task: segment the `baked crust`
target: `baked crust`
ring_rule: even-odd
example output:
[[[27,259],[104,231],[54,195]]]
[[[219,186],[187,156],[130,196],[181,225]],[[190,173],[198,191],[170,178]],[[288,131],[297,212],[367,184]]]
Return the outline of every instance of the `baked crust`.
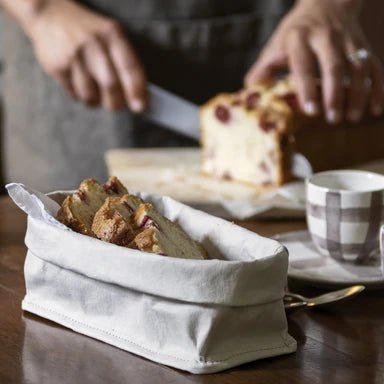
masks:
[[[103,186],[104,189],[108,195],[116,195],[121,196],[129,193],[127,189],[120,181],[116,176],[110,176],[108,180]]]
[[[154,253],[162,255],[166,255],[164,251],[159,244],[159,231],[154,227],[150,227],[145,229],[137,234],[129,245],[130,248],[136,249],[150,253]]]
[[[116,177],[111,177],[106,184],[102,185],[92,179],[86,179],[80,185],[79,190],[65,199],[58,213],[58,219],[63,223],[75,231],[111,243],[122,246],[173,257],[204,259],[206,255],[205,251],[199,243],[191,239],[180,226],[165,217],[150,203],[146,203],[140,198],[134,195],[130,195],[127,190]]]
[[[96,237],[92,229],[93,218],[108,196],[113,195],[117,196],[124,193],[128,193],[127,190],[116,177],[110,177],[106,184],[102,185],[93,179],[86,179],[81,182],[78,191],[71,195],[66,197],[58,213],[57,217],[59,221],[75,231],[91,237]]]
[[[126,203],[128,194],[121,197],[108,197],[95,215],[92,224],[92,231],[101,240],[123,246],[128,246],[136,235],[136,232],[131,221],[131,217],[133,210]]]
[[[200,243],[194,240],[182,229],[180,225],[163,216],[151,203],[146,203],[140,205],[134,213],[132,220],[136,228],[141,231],[136,237],[133,242],[133,246],[141,250],[147,250],[143,247],[151,247],[152,252],[174,257],[201,259],[207,258],[207,255]]]

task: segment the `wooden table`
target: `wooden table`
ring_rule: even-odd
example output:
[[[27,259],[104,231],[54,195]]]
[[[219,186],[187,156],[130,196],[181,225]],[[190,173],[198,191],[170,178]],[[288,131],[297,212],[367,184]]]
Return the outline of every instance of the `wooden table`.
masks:
[[[87,337],[80,335],[53,323],[21,311],[21,301],[25,293],[23,273],[23,265],[26,249],[23,243],[26,222],[25,217],[7,198],[0,198],[0,383],[66,384],[87,383],[96,384],[101,383],[160,384],[182,383],[227,384],[231,383],[246,384],[280,383],[341,384],[384,384],[384,299],[381,291],[365,292],[358,297],[339,306],[320,311],[302,311],[289,316],[289,331],[298,342],[298,353],[250,363],[219,374],[205,375],[193,375],[154,363]],[[304,221],[284,222],[247,222],[245,226],[264,235],[304,228]],[[316,290],[293,284],[294,289],[305,294],[317,294]]]

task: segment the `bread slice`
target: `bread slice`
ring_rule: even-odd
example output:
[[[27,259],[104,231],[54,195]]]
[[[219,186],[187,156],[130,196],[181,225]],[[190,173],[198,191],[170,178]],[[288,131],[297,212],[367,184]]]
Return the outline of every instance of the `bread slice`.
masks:
[[[130,195],[127,190],[116,177],[111,177],[106,184],[102,185],[92,179],[87,179],[82,182],[77,192],[72,195],[66,197],[58,213],[58,219],[63,223],[77,232],[108,242],[118,245],[137,249],[148,252],[174,257],[200,259],[206,258],[205,252],[201,245],[188,236],[179,225],[162,216],[152,204],[146,203],[140,198],[134,195]]]
[[[134,211],[125,201],[129,195],[125,195],[122,197],[108,197],[102,206],[95,214],[92,225],[92,231],[101,240],[123,246],[127,246],[131,243],[135,236],[136,232],[131,222],[131,216]]]
[[[195,259],[206,259],[206,253],[202,246],[196,241],[192,240],[178,224],[173,222],[162,215],[158,211],[151,203],[146,203],[139,206],[133,216],[133,222],[135,226],[140,232],[132,242],[130,246],[147,252],[151,252],[168,256],[173,257]]]
[[[116,176],[110,176],[108,180],[103,186],[104,189],[108,195],[114,195],[121,196],[129,193],[127,189],[120,181]]]
[[[145,201],[139,197],[131,194],[124,194],[120,199],[121,204],[122,204],[126,207],[133,213],[140,205],[145,203]]]
[[[139,232],[129,246],[131,248],[140,250],[145,252],[154,253],[161,255],[167,255],[166,250],[166,246],[163,237],[158,229],[154,227],[149,227]]]
[[[82,181],[77,192],[72,195],[66,197],[58,213],[58,220],[75,231],[89,236],[96,237],[92,229],[93,217],[103,204],[107,197],[114,194],[116,196],[129,193],[127,190],[116,177],[110,177],[106,184],[102,185],[93,179],[86,179]]]

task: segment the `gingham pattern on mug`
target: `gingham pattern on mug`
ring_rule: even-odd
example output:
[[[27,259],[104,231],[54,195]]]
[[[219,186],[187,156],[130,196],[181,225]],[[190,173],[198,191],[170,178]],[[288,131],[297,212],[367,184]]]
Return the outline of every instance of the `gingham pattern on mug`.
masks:
[[[382,221],[383,211],[383,191],[355,193],[343,193],[343,191],[331,191],[319,188],[308,183],[307,204],[307,223],[314,243],[322,253],[342,261],[353,261],[357,263],[362,263],[369,257],[371,253],[379,249],[379,234]]]

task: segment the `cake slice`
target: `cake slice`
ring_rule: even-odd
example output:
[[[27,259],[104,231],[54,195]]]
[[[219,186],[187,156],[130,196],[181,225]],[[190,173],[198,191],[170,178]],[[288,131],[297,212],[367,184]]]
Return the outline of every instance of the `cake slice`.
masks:
[[[92,228],[92,232],[101,240],[123,246],[127,246],[131,243],[135,236],[136,232],[131,221],[131,217],[135,209],[129,194],[121,197],[108,197],[100,208],[96,213],[93,219]],[[127,204],[127,200],[131,202],[131,204]]]
[[[116,177],[111,177],[106,184],[102,185],[92,179],[85,179],[74,194],[66,197],[58,213],[58,218],[61,222],[77,232],[100,239],[100,240],[122,246],[167,256],[184,258],[205,259],[205,252],[201,245],[188,236],[179,225],[162,216],[152,204],[146,203],[138,196],[130,195],[127,190]]]
[[[145,252],[154,253],[165,256],[171,253],[178,253],[173,250],[175,252],[170,252],[169,247],[173,245],[169,244],[167,245],[163,238],[163,237],[158,229],[152,226],[152,227],[147,228],[138,233],[134,239],[130,244],[130,248],[137,249]]]
[[[145,203],[145,201],[139,197],[131,194],[124,194],[120,199],[121,204],[122,204],[130,210],[131,212],[132,213],[137,210],[137,209],[140,205]]]
[[[58,213],[58,220],[75,231],[89,236],[96,237],[92,229],[93,220],[96,213],[104,203],[107,197],[112,196],[116,196],[129,193],[127,190],[116,177],[110,177],[106,184],[102,185],[93,179],[86,179],[81,182],[78,190],[72,195],[66,197]]]
[[[196,259],[205,259],[206,255],[205,251],[199,243],[190,238],[182,228],[178,224],[173,222],[162,215],[158,211],[152,204],[146,203],[140,205],[135,212],[132,219],[135,227],[140,231],[129,246],[143,251],[155,253],[173,257]]]
[[[183,237],[178,236],[170,238],[165,235],[158,227],[151,225],[139,232],[130,245],[131,248],[139,249],[139,250],[151,253],[155,253],[161,255],[179,258],[198,259],[206,259],[206,253],[198,243],[196,245],[188,236],[188,241]]]
[[[108,180],[103,186],[104,189],[108,195],[116,195],[121,196],[129,193],[127,189],[120,181],[116,176],[110,176]]]
[[[135,195],[126,194],[120,197],[108,197],[100,208],[96,213],[93,219],[92,228],[93,233],[101,240],[123,246],[129,246],[137,233],[132,221],[132,216],[135,211],[144,201]]]

